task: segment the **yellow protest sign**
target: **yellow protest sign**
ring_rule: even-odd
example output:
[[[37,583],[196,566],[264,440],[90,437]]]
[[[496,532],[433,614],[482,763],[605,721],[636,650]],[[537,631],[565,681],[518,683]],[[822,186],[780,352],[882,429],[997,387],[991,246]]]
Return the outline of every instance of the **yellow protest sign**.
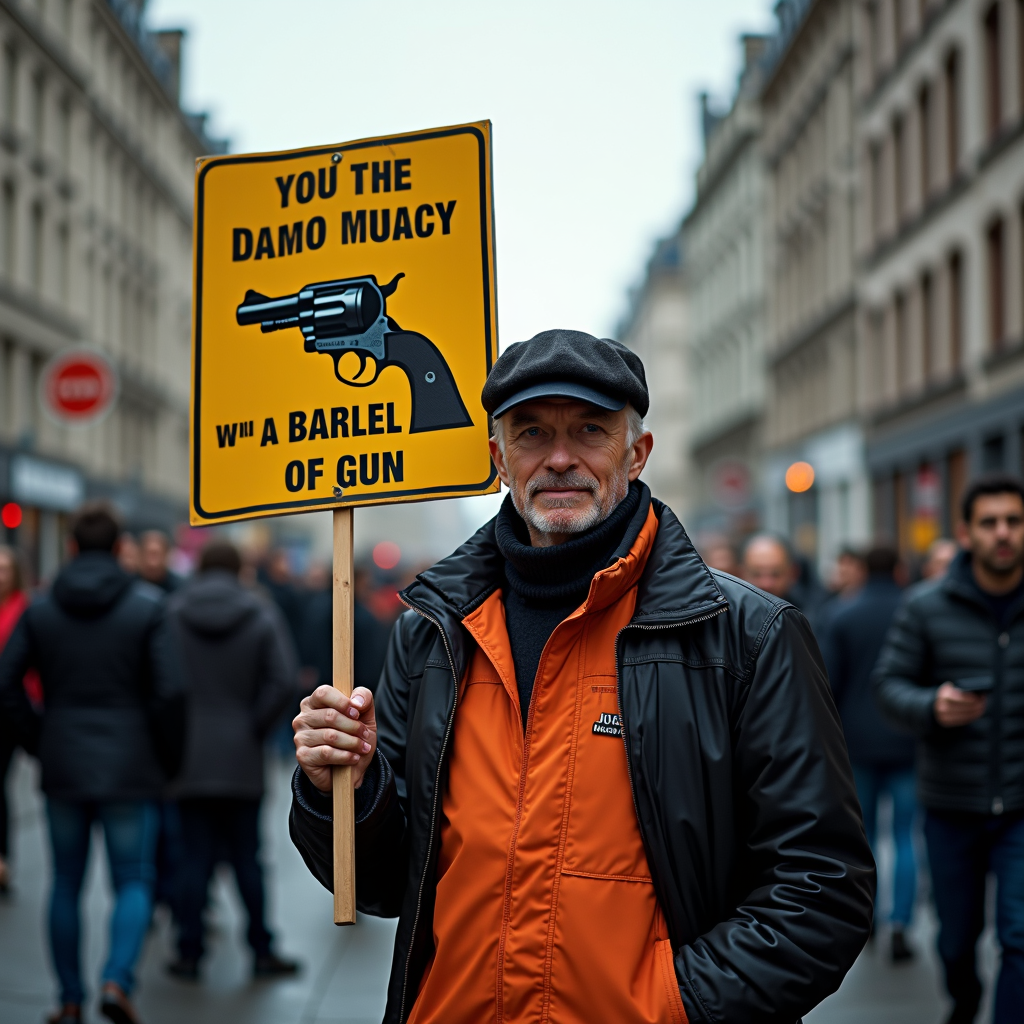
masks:
[[[497,351],[490,137],[489,121],[304,150],[205,158],[196,166],[190,520],[196,525],[327,508],[486,493],[499,488],[487,447],[487,419],[479,395]]]

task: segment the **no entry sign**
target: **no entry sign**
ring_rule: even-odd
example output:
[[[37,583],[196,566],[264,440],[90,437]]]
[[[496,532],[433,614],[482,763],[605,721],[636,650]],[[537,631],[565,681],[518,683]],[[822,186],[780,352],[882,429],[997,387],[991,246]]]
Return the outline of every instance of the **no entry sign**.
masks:
[[[116,372],[106,357],[92,349],[74,349],[62,353],[51,359],[44,369],[40,385],[40,399],[47,413],[63,423],[87,424],[100,418],[110,409],[117,395],[118,381]]]
[[[191,522],[196,525],[325,508],[485,493],[499,486],[487,447],[488,419],[480,403],[481,388],[497,352],[489,121],[305,150],[206,158],[197,167],[191,461]]]

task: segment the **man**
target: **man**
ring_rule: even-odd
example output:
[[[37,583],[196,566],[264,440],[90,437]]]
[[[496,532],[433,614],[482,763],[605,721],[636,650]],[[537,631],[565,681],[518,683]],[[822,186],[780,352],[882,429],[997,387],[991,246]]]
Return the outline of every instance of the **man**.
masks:
[[[571,331],[549,331],[506,350],[489,375],[481,398],[494,420],[491,456],[510,493],[498,516],[449,558],[422,573],[402,596],[411,610],[397,620],[377,694],[358,688],[350,700],[323,686],[307,699],[295,723],[299,768],[293,782],[292,835],[311,870],[327,886],[331,880],[330,765],[352,764],[357,787],[357,901],[362,912],[399,918],[385,1020],[417,1024],[534,1021],[793,1022],[837,987],[868,936],[873,872],[838,721],[809,629],[798,611],[704,565],[673,514],[638,481],[654,442],[642,424],[649,396],[640,359],[618,343]]]
[[[182,729],[180,684],[168,646],[160,591],[133,578],[116,562],[119,526],[111,510],[102,504],[85,505],[72,523],[71,559],[58,575],[49,594],[33,603],[21,618],[0,658],[0,708],[38,736],[54,875],[49,916],[50,948],[61,989],[61,1007],[49,1020],[54,1024],[81,1022],[85,992],[80,972],[79,898],[88,858],[93,823],[101,822],[115,893],[108,957],[102,976],[101,1012],[116,1024],[133,1024],[138,1018],[130,1000],[134,969],[150,921],[159,800],[165,781],[180,761]],[[27,701],[21,679],[33,667],[41,677],[44,710],[38,718]]]
[[[966,490],[957,535],[962,549],[945,576],[916,587],[898,613],[876,669],[877,695],[891,722],[918,735],[918,798],[926,809],[925,834],[940,928],[939,945],[948,990],[955,1002],[949,1024],[966,1024],[975,1018],[982,990],[976,971],[976,945],[983,929],[986,874],[991,871],[997,878],[996,928],[1003,955],[995,997],[994,1024],[1019,1021],[1024,999],[1024,582],[1024,486],[1015,477],[999,476],[978,480]]]
[[[138,574],[145,580],[167,593],[172,593],[183,583],[182,578],[170,571],[168,561],[170,550],[170,540],[164,532],[159,530],[147,530],[141,536],[139,544],[139,557]]]
[[[741,572],[744,579],[767,593],[792,603],[793,592],[799,578],[800,569],[792,557],[788,545],[779,537],[765,532],[753,536],[744,544]]]
[[[878,799],[886,792],[892,799],[892,828],[896,852],[891,913],[890,953],[894,963],[906,962],[914,956],[904,934],[912,919],[917,883],[913,831],[915,812],[914,742],[908,735],[896,732],[884,722],[872,691],[871,674],[902,596],[894,576],[899,560],[895,550],[877,546],[861,557],[867,571],[867,580],[858,593],[838,606],[827,627],[822,645],[833,693],[841,718],[869,841],[875,849]]]
[[[203,949],[203,912],[218,851],[226,851],[249,919],[247,937],[254,954],[254,973],[258,978],[294,974],[299,966],[274,954],[264,912],[264,883],[259,858],[259,810],[264,791],[262,742],[268,731],[294,698],[297,667],[276,608],[239,584],[241,557],[231,543],[213,541],[202,552],[197,576],[176,593],[168,605],[168,617],[181,659],[187,695],[187,741],[182,769],[172,788],[179,807],[182,842],[175,906],[179,925],[178,958],[168,967],[171,974],[187,980],[197,980]]]
[[[921,576],[925,579],[931,579],[943,576],[956,556],[959,550],[958,545],[952,540],[948,538],[938,538],[929,546],[925,560],[921,567]]]

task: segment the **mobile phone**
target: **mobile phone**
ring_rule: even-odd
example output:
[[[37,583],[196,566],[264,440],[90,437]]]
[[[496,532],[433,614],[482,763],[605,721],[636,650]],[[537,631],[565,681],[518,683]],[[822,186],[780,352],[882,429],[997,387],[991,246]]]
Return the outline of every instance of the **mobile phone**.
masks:
[[[953,684],[960,690],[973,693],[986,694],[992,691],[994,685],[993,676],[979,676],[953,681]]]

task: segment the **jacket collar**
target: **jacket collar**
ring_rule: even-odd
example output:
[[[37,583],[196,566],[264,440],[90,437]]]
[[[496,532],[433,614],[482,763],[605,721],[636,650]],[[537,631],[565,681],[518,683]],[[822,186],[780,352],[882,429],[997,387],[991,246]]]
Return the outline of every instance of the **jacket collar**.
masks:
[[[697,553],[680,522],[671,510],[657,499],[652,499],[651,508],[659,520],[651,550],[638,583],[636,608],[630,625],[668,626],[723,611],[728,607],[726,599],[710,571]],[[437,623],[444,631],[459,679],[467,663],[468,637],[460,623],[502,584],[503,576],[503,557],[496,546],[493,518],[454,553],[423,572],[399,595],[405,604]],[[604,572],[614,572],[615,566]]]
[[[983,599],[978,586],[973,578],[971,563],[971,553],[962,549],[953,560],[940,584],[942,590],[959,599],[969,602],[991,618],[992,614],[991,607]],[[1018,599],[1008,611],[1007,622],[1016,619],[1024,610],[1024,597]]]

